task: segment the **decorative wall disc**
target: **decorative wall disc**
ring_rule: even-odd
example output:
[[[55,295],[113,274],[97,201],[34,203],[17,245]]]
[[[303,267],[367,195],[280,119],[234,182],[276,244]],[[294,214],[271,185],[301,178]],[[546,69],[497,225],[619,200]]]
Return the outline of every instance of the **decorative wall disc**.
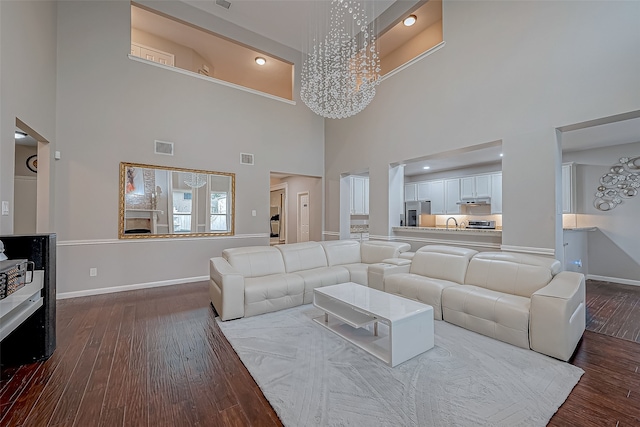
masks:
[[[612,166],[609,171],[600,178],[600,183],[595,194],[594,205],[597,210],[606,211],[613,209],[623,203],[623,199],[628,199],[637,195],[640,188],[640,156],[632,158],[624,157],[619,159],[619,163]]]

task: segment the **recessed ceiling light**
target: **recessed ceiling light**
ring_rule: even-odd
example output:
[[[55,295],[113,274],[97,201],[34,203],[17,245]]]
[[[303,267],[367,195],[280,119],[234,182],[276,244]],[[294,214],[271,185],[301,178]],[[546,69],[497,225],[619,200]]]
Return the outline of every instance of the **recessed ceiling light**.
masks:
[[[414,14],[410,15],[406,18],[403,20],[403,24],[408,27],[413,25],[416,23],[417,19],[416,15],[412,15]]]
[[[261,65],[265,65],[266,63],[266,59],[262,57],[256,57],[255,60],[256,64]]]
[[[22,139],[26,137],[27,135],[26,133],[17,131],[15,133],[15,139]]]
[[[503,153],[500,153],[500,157],[503,157]]]
[[[425,166],[422,168],[426,170],[430,169],[430,166]]]

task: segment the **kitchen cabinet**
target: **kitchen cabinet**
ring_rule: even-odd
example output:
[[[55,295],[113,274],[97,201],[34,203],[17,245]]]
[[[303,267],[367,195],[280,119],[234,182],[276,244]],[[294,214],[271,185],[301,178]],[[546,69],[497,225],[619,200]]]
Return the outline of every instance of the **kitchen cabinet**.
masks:
[[[441,214],[445,214],[446,211],[445,206],[445,186],[443,180],[438,180],[434,181],[428,181],[428,199],[431,203],[431,215]]]
[[[491,214],[502,214],[502,172],[490,174],[491,180]]]
[[[460,205],[457,204],[460,199],[460,183],[461,179],[458,178],[454,179],[449,179],[444,181],[445,187],[445,214],[460,214]]]
[[[575,174],[574,170],[573,163],[562,164],[562,214],[575,213],[575,193],[574,189],[575,185]]]
[[[369,185],[367,177],[353,176],[350,178],[351,184],[351,215],[369,215],[369,204],[368,189]]]
[[[405,202],[413,201],[417,201],[417,184],[415,183],[409,183],[404,185],[404,198]]]
[[[491,175],[487,174],[472,176],[460,178],[460,198],[465,199],[486,198],[491,197]]]

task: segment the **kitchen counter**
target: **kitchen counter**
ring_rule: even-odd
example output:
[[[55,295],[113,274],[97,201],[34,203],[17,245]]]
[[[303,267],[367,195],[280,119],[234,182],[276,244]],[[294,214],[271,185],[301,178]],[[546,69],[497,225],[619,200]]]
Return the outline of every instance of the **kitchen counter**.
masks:
[[[568,232],[573,232],[592,231],[596,231],[597,229],[597,227],[572,227],[570,228],[563,228],[563,231]]]
[[[449,227],[448,229],[444,227],[416,227],[402,226],[400,227],[392,227],[393,231],[424,233],[444,233],[464,235],[498,236],[502,235],[502,229],[481,229],[459,228]]]
[[[351,225],[350,228],[350,233],[369,233],[369,226],[367,225]]]

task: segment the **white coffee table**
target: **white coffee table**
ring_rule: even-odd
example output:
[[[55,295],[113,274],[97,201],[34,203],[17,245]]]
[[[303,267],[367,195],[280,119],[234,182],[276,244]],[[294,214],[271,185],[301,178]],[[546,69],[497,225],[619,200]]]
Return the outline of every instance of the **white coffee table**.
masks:
[[[428,305],[354,283],[349,282],[330,286],[322,287],[314,289],[314,305],[326,314],[313,320],[393,367],[434,347],[434,325],[433,308]],[[385,325],[379,329],[378,323]]]

